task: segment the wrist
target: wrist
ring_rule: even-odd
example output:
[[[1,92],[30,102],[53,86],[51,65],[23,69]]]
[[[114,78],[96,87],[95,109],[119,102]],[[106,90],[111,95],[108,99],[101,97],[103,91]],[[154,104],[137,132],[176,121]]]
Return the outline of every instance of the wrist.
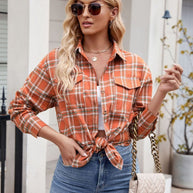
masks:
[[[161,89],[160,85],[157,90],[156,95],[159,95],[160,99],[164,99],[168,92],[162,89]]]
[[[52,142],[59,147],[61,144],[61,142],[62,138],[66,137],[62,134],[57,132],[57,133],[54,134]],[[63,140],[64,140],[64,139],[63,138]]]
[[[162,103],[167,93],[167,92],[164,91],[159,87],[156,92],[154,96],[148,106],[148,108],[154,115],[158,115],[157,114],[159,111]]]
[[[38,136],[48,140],[55,144],[55,145],[60,146],[61,146],[61,142],[64,142],[65,140],[65,138],[68,138],[66,136],[60,133],[48,126],[45,126],[41,128],[38,134]]]

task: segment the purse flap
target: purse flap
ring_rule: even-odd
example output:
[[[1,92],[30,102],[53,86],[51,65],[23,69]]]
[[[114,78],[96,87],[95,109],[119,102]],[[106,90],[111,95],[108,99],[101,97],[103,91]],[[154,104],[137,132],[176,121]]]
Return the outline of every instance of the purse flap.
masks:
[[[137,176],[137,185],[138,183],[137,192],[135,193],[164,193],[165,191],[165,178],[163,174],[161,173],[138,173]]]

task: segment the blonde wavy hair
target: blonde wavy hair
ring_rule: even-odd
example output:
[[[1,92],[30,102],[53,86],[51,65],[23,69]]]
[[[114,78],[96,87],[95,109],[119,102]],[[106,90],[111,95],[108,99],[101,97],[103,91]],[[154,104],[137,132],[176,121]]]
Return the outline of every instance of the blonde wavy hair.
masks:
[[[66,6],[66,18],[63,24],[64,31],[63,33],[63,37],[61,42],[61,46],[59,50],[59,62],[56,68],[56,77],[58,81],[58,94],[60,90],[65,96],[65,92],[68,88],[70,91],[74,87],[78,73],[78,71],[75,64],[76,56],[75,50],[77,46],[78,42],[80,38],[83,38],[83,35],[81,31],[77,17],[72,14],[71,12],[71,8],[70,8],[73,3],[77,2],[77,0],[69,0]],[[102,0],[111,8],[117,7],[118,9],[118,14],[116,17],[109,26],[109,39],[112,41],[116,41],[120,47],[121,45],[122,39],[125,32],[125,28],[120,14],[121,4],[121,0]]]

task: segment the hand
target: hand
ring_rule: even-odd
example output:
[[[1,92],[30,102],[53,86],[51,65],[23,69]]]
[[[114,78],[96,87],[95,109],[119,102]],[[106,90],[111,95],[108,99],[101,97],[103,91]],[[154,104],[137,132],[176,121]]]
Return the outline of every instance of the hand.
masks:
[[[164,94],[166,94],[171,91],[173,91],[179,88],[181,84],[181,76],[183,72],[183,68],[179,65],[178,64],[174,64],[174,66],[172,68],[168,69],[165,70],[166,74],[161,77],[161,81],[158,89]]]
[[[87,155],[81,147],[71,138],[64,136],[66,135],[60,134],[59,134],[57,142],[57,144],[61,153],[62,158],[63,162],[63,164],[67,166],[72,164],[73,160],[74,159],[76,155],[76,151],[77,151],[83,156],[87,156]]]

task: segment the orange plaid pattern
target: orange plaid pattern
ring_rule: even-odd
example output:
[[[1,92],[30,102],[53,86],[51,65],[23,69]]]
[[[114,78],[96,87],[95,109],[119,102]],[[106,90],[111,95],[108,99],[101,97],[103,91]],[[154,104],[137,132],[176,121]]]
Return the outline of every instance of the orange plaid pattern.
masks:
[[[124,164],[122,158],[114,146],[119,145],[128,146],[131,141],[128,128],[139,109],[144,108],[139,120],[139,127],[138,132],[141,139],[149,134],[152,129],[154,129],[156,117],[148,110],[147,105],[151,100],[152,90],[152,80],[150,71],[142,59],[137,55],[121,50],[114,41],[113,51],[105,71],[100,81],[102,106],[106,138],[96,137],[98,130],[98,111],[97,88],[97,84],[95,72],[84,52],[80,41],[76,49],[76,63],[79,73],[73,90],[67,90],[65,94],[65,100],[57,94],[57,80],[55,76],[55,69],[58,62],[58,49],[54,50],[47,55],[31,73],[27,79],[24,85],[16,94],[15,99],[10,103],[9,111],[12,120],[15,122],[16,126],[26,133],[30,133],[34,136],[37,136],[40,129],[46,124],[36,116],[39,112],[47,110],[49,108],[55,107],[56,111],[59,129],[60,133],[74,139],[86,152],[87,156],[83,157],[78,153],[74,159],[72,165],[74,167],[80,167],[86,164],[90,159],[93,153],[105,149],[106,154],[111,163],[120,170]]]

